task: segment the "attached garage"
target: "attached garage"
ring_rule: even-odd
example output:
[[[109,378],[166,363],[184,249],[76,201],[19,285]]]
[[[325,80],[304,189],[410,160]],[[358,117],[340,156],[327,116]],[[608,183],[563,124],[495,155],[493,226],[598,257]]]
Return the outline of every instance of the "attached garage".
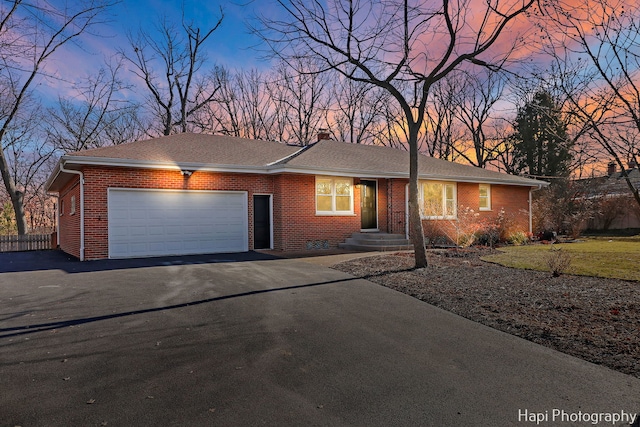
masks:
[[[108,188],[108,244],[109,258],[121,258],[248,251],[248,214],[247,193],[234,191],[205,191],[150,189],[132,189]]]

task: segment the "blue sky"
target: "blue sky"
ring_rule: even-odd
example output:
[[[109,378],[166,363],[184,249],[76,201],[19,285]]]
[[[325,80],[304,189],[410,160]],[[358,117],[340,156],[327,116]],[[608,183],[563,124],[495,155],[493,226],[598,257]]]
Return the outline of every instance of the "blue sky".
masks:
[[[160,17],[167,17],[178,25],[181,21],[182,6],[188,21],[203,29],[212,27],[220,17],[220,7],[224,8],[224,17],[222,25],[211,37],[205,45],[206,54],[209,59],[209,65],[217,64],[232,68],[268,67],[268,64],[260,59],[261,54],[251,47],[260,41],[249,32],[247,23],[270,2],[263,0],[213,1],[201,0],[123,0],[111,9],[110,22],[95,29],[96,36],[87,35],[83,38],[81,47],[68,45],[47,64],[47,72],[54,74],[67,83],[84,78],[99,69],[108,58],[115,57],[118,49],[128,49],[127,32],[136,33],[141,27],[153,33],[154,25]],[[65,85],[53,80],[49,83],[54,90],[62,91],[66,90]]]
[[[255,37],[250,35],[246,23],[262,7],[269,3],[265,1],[239,0],[233,1],[181,0],[123,0],[114,10],[114,28],[118,33],[118,39],[122,39],[126,44],[126,31],[131,30],[135,31],[141,26],[151,28],[158,18],[164,16],[174,19],[176,23],[180,23],[181,11],[183,7],[188,22],[192,21],[200,28],[208,28],[216,22],[220,15],[221,6],[225,15],[222,25],[207,44],[207,53],[212,61],[232,67],[236,67],[257,64],[259,54],[249,48],[258,41]]]

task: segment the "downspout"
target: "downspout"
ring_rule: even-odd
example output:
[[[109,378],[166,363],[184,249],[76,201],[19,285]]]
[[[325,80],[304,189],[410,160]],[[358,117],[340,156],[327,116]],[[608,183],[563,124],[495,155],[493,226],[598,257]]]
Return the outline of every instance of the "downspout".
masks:
[[[55,232],[57,236],[56,239],[56,245],[60,244],[59,243],[59,239],[60,221],[59,222],[60,216],[60,209],[59,204],[60,198],[59,194],[51,193],[47,191],[45,194],[50,197],[55,197],[57,201],[56,200],[55,207],[56,205],[55,220]]]
[[[542,185],[540,183],[537,188],[533,187],[530,188],[529,195],[529,233],[531,234],[533,231],[533,221],[532,200],[532,196],[534,191],[538,191],[542,189]]]
[[[60,172],[69,173],[79,175],[80,187],[80,253],[79,255],[80,261],[84,261],[85,249],[85,237],[84,204],[84,180],[83,173],[80,171],[65,169],[61,162],[60,167]]]

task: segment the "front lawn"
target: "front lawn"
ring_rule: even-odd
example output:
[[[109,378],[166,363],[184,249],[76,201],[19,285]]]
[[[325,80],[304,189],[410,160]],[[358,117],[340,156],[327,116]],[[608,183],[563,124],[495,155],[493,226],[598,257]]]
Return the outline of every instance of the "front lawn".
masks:
[[[550,253],[551,249],[561,249],[571,254],[571,264],[565,273],[598,277],[640,281],[640,236],[625,238],[589,238],[578,242],[549,245],[540,244],[506,247],[498,249],[501,253],[484,257],[483,260],[509,267],[548,271],[546,260]]]

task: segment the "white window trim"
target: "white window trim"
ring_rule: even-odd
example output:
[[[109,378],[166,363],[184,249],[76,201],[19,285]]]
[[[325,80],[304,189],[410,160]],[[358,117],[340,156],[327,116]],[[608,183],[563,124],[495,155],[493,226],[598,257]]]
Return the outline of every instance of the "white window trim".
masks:
[[[76,200],[74,195],[72,195],[70,199],[70,215],[74,215],[76,211]]]
[[[479,210],[482,211],[491,211],[492,209],[491,184],[479,184],[479,189],[483,187],[486,187],[487,191],[487,199],[488,205],[487,207],[483,207],[479,206]]]
[[[321,216],[347,216],[354,215],[354,187],[352,178],[323,176],[316,176],[314,188],[314,199],[316,206],[316,215]],[[338,180],[350,181],[350,209],[347,211],[340,211],[336,210],[336,204],[335,181]],[[331,180],[332,211],[318,210],[317,201],[318,200],[317,185],[317,180]]]
[[[453,220],[457,219],[457,183],[444,181],[439,181],[421,180],[419,183],[419,198],[421,219],[432,220]],[[424,201],[424,191],[422,187],[424,183],[429,183],[442,184],[443,210],[443,215],[435,216],[427,216],[423,214],[422,208]],[[453,188],[453,194],[454,210],[453,215],[444,215],[446,207],[446,187],[450,184]]]

